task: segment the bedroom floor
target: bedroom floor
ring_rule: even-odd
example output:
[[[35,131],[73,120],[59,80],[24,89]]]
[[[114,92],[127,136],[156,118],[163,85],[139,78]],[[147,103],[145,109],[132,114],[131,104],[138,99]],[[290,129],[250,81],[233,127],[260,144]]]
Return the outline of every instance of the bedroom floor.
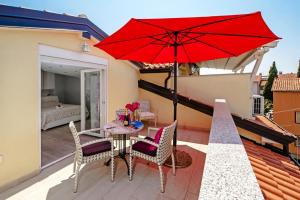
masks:
[[[41,136],[41,144],[42,162],[42,166],[44,166],[57,160],[74,152],[75,148],[75,145],[74,140],[67,124],[59,127],[52,128],[45,131],[42,131]],[[86,142],[95,138],[91,136],[87,136],[85,135],[81,137],[81,142]],[[77,130],[80,130],[80,122],[76,122],[75,124],[77,128]]]

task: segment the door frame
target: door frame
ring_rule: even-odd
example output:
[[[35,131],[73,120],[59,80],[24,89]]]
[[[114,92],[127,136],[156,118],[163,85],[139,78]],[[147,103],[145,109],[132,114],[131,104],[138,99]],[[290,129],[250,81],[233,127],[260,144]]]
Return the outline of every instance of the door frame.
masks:
[[[42,62],[50,62],[58,64],[82,67],[89,69],[94,69],[103,70],[104,76],[104,84],[105,82],[104,88],[105,100],[104,100],[106,104],[105,109],[106,115],[105,120],[109,119],[108,118],[108,78],[108,59],[92,55],[86,53],[73,51],[64,49],[42,44],[38,45],[37,65],[38,63],[37,72],[38,79],[37,94],[37,109],[38,113],[37,114],[38,118],[37,123],[37,138],[39,149],[38,156],[39,154],[39,169],[43,169],[58,162],[63,159],[73,154],[67,155],[53,162],[43,166],[41,162],[42,161],[41,144],[41,66]]]
[[[100,119],[102,116],[105,118],[103,119],[105,120],[100,122],[100,127],[102,123],[107,124],[107,106],[103,107],[103,103],[104,104],[106,105],[107,99],[107,91],[106,84],[107,80],[106,78],[106,74],[105,70],[101,69],[87,69],[85,70],[81,70],[80,75],[81,84],[80,85],[81,88],[80,89],[81,92],[84,91],[85,87],[85,82],[81,80],[85,80],[85,76],[84,78],[85,73],[94,72],[100,72],[99,78],[100,80],[99,85],[100,95],[99,103],[100,109],[99,107],[100,115]],[[83,119],[83,115],[85,119],[86,118],[85,111],[85,107],[82,106],[83,103],[86,104],[85,100],[85,96],[82,92],[81,94],[81,119]],[[81,120],[81,131],[84,131],[83,127],[86,127],[86,124],[84,120]],[[92,132],[88,132],[87,135],[90,135],[98,137],[100,135]],[[104,99],[100,96],[104,93]],[[105,115],[104,117],[102,112],[104,108],[104,113],[106,116]]]

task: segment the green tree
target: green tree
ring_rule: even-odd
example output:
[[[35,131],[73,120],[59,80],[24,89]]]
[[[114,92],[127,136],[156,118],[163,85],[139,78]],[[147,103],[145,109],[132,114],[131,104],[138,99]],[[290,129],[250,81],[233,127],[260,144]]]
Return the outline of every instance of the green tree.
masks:
[[[270,68],[268,77],[267,82],[264,88],[263,94],[264,98],[271,101],[272,103],[273,99],[273,95],[272,91],[271,91],[274,80],[274,79],[278,77],[278,72],[277,70],[275,61],[273,61],[273,63],[271,67]]]
[[[300,59],[299,61],[297,75],[297,77],[300,78]]]

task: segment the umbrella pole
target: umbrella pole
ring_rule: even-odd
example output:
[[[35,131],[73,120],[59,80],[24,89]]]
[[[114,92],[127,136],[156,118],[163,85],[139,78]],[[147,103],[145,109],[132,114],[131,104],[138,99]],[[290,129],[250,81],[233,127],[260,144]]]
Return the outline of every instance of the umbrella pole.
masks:
[[[184,151],[181,151],[176,149],[177,143],[177,126],[176,126],[174,131],[173,142],[173,151],[175,159],[175,167],[178,168],[182,168],[187,167],[192,164],[192,158],[189,154]],[[174,67],[173,65],[174,79],[173,101],[174,109],[174,122],[177,118],[177,105],[178,101],[177,94],[177,73],[178,67],[177,56],[178,44],[177,40],[178,32],[174,32],[175,39],[174,46]],[[170,157],[166,160],[165,165],[171,167],[172,167],[173,162],[171,157]]]
[[[174,111],[173,116],[174,122],[177,118],[177,101],[178,103],[177,94],[177,70],[178,66],[177,57],[177,48],[178,50],[177,35],[179,33],[175,32],[174,35],[175,35],[174,50],[174,64],[173,68],[174,76],[174,80],[173,101]],[[176,149],[177,141],[177,125],[175,128],[173,139],[173,145]]]

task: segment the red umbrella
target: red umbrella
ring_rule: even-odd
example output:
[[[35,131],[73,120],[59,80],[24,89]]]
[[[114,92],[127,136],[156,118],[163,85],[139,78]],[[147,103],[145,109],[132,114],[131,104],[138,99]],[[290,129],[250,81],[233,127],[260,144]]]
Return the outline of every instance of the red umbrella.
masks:
[[[190,63],[229,57],[237,56],[243,53],[256,48],[280,38],[271,31],[263,20],[260,12],[255,13],[223,16],[202,17],[180,18],[150,19],[132,19],[120,29],[113,34],[97,44],[95,46],[105,51],[117,59],[127,60],[151,63],[167,63],[174,62],[174,120],[176,120],[177,96],[177,63]],[[176,147],[176,131],[174,137],[174,144]]]

